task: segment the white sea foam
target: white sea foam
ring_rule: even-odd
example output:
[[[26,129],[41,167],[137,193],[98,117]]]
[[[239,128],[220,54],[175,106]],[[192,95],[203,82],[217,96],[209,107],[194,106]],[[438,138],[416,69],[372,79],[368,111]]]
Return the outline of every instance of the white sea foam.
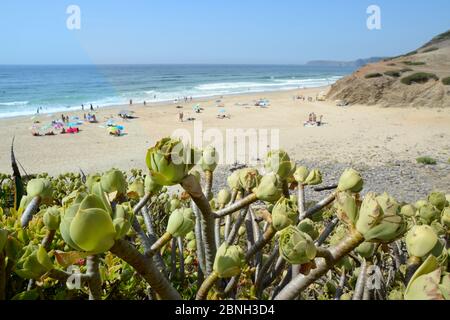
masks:
[[[0,106],[24,106],[29,104],[29,101],[14,101],[10,102],[0,102]]]

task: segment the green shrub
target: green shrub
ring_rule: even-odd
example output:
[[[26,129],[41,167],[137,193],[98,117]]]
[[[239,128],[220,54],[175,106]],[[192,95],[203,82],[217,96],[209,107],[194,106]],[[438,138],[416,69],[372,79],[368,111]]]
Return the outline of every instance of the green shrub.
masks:
[[[410,52],[404,55],[405,56],[410,56],[414,55],[418,53],[417,51],[414,51]]]
[[[396,66],[396,64],[394,63],[389,63],[386,65],[391,66]]]
[[[414,71],[413,69],[409,68],[404,68],[399,71],[402,73]]]
[[[365,77],[366,79],[375,78],[382,77],[383,75],[379,73],[369,73],[371,74],[366,74]]]
[[[427,64],[424,62],[418,62],[408,61],[404,61],[403,63],[410,66],[414,66],[425,65]]]
[[[400,77],[401,73],[400,75],[400,71],[395,71],[391,70],[393,71],[388,71],[384,73],[385,75],[393,77]]]
[[[430,79],[439,80],[439,78],[434,74],[429,73],[425,73],[421,72],[422,73],[416,73],[406,77],[402,78],[401,81],[404,84],[409,85],[413,83],[425,83],[429,81]]]
[[[436,160],[430,157],[426,156],[422,157],[420,157],[416,159],[417,163],[419,163],[427,165],[436,165]]]
[[[437,47],[430,47],[430,48],[423,50],[422,53],[426,53],[438,50],[440,49]]]
[[[445,85],[450,85],[450,77],[447,77],[442,79],[442,83]]]

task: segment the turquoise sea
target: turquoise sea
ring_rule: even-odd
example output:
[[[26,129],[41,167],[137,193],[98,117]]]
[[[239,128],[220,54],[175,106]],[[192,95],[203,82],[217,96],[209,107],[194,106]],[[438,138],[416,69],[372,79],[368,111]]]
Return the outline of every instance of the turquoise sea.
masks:
[[[128,103],[130,99],[137,103],[170,101],[188,96],[194,98],[220,95],[270,91],[322,86],[334,83],[338,79],[354,71],[352,68],[322,67],[275,65],[74,65],[68,66],[58,65],[22,66],[16,65],[12,66],[0,65],[0,118],[35,114],[39,108],[41,113],[48,113],[79,109],[81,104],[101,107]]]

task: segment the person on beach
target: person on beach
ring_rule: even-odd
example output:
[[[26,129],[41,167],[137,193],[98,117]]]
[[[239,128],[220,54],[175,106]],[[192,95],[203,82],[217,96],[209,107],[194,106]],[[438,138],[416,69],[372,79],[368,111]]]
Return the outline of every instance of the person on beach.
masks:
[[[82,111],[84,111],[84,104],[82,104],[81,107],[82,107]]]
[[[131,107],[132,103],[133,105],[133,100],[131,98],[129,103]]]
[[[182,122],[183,122],[183,117],[184,115],[182,111],[181,110],[178,114],[179,121]]]
[[[146,101],[144,99],[143,105],[146,106]]]
[[[94,111],[93,105],[91,103],[90,105],[90,110],[93,111]]]
[[[323,115],[320,115],[319,120],[317,122],[317,126],[321,126],[322,124]]]

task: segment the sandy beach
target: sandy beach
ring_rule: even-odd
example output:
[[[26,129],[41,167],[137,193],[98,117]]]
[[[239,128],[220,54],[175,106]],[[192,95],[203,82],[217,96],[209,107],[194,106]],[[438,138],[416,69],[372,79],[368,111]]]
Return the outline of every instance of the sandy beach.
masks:
[[[365,106],[337,107],[334,101],[315,102],[316,94],[329,88],[318,88],[287,91],[216,97],[189,102],[152,105],[117,106],[97,110],[98,124],[85,123],[80,126],[81,133],[38,137],[32,136],[30,129],[33,123],[30,116],[0,120],[4,134],[0,148],[0,172],[10,172],[10,142],[15,135],[15,155],[28,173],[43,172],[54,174],[82,169],[86,172],[104,170],[113,166],[126,170],[132,168],[144,168],[146,150],[162,137],[172,134],[175,129],[183,128],[193,132],[194,121],[178,121],[178,112],[182,109],[185,119],[189,117],[202,121],[203,130],[216,128],[222,131],[232,128],[280,129],[280,147],[287,150],[296,160],[320,161],[374,165],[386,164],[395,161],[407,161],[414,162],[417,157],[426,155],[446,164],[450,154],[450,109],[409,109],[369,107]],[[125,135],[118,137],[109,135],[104,123],[111,118],[118,124],[125,127]],[[323,117],[324,126],[316,127],[303,127],[311,111]],[[125,108],[134,111],[135,119],[124,120],[117,116],[118,111]],[[271,105],[266,108],[255,106],[255,101],[261,98],[269,99]],[[43,124],[60,117],[42,114],[39,119]],[[218,119],[217,115],[223,107],[231,119]],[[294,94],[314,98],[312,102],[294,99]],[[203,110],[196,114],[191,108],[198,103]],[[83,118],[82,110],[69,114]]]

